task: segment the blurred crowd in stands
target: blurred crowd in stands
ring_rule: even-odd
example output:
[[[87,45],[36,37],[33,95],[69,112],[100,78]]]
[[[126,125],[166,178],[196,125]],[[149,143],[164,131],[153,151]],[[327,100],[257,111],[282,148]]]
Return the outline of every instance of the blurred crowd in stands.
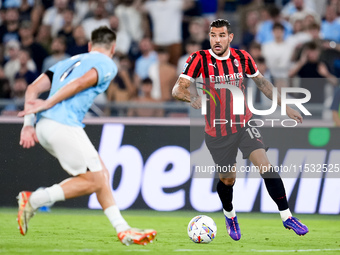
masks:
[[[255,60],[262,74],[273,82],[279,88],[290,86],[307,88],[312,94],[311,103],[322,108],[329,108],[339,83],[340,71],[340,0],[110,0],[1,0],[0,19],[0,99],[13,99],[0,106],[2,114],[13,115],[20,109],[27,86],[43,72],[59,61],[74,55],[87,52],[87,46],[92,30],[104,24],[117,32],[117,42],[115,60],[119,69],[118,75],[113,81],[104,95],[97,98],[96,102],[100,105],[107,105],[111,102],[132,102],[136,106],[125,110],[123,114],[130,116],[179,116],[187,114],[180,111],[168,111],[161,108],[142,108],[143,104],[174,102],[171,96],[171,91],[189,55],[197,50],[210,48],[208,35],[210,22],[218,17],[230,20],[235,37],[231,47],[248,50]],[[258,92],[253,95],[256,103],[265,105],[270,103]],[[118,115],[117,111],[110,108],[103,111],[108,115]],[[289,79],[297,76],[303,79]],[[255,86],[250,81],[248,86]]]

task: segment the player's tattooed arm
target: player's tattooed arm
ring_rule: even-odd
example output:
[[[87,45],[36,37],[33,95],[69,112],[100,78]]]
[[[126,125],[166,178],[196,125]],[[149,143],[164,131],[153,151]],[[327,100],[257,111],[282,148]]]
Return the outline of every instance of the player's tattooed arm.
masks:
[[[202,103],[201,102],[201,97],[198,95],[197,90],[194,84],[189,80],[182,77],[179,77],[172,91],[172,96],[177,99],[185,102],[189,102],[192,107],[196,109],[202,108],[201,107]]]
[[[273,92],[273,84],[269,81],[260,73],[257,76],[252,78],[255,83],[257,86],[262,92],[266,97],[272,100]],[[278,91],[278,97],[277,99],[278,105],[281,105],[281,97]]]
[[[262,92],[268,98],[272,100],[273,94],[273,84],[264,77],[263,76],[260,72],[257,76],[252,78],[254,82],[255,82],[257,86]],[[286,106],[286,112],[288,116],[292,119],[296,120],[298,123],[302,123],[303,119],[300,113],[288,106]],[[277,92],[277,104],[281,106],[281,96],[279,92]]]
[[[186,79],[182,77],[179,77],[172,91],[172,95],[175,99],[187,102],[191,102],[190,93],[189,88],[191,83],[190,80]]]

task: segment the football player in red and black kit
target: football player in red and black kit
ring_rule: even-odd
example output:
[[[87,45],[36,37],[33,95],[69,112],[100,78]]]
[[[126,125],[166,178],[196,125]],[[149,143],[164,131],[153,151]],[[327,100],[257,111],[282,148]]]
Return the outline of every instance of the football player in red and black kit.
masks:
[[[197,94],[190,94],[189,87],[199,77],[203,78],[202,88],[216,95],[220,100],[217,104],[212,100],[207,101],[205,121],[205,140],[208,148],[216,165],[225,167],[231,170],[225,173],[220,172],[217,187],[217,191],[223,206],[223,211],[225,216],[228,233],[232,239],[237,240],[241,239],[241,234],[236,214],[232,204],[233,188],[236,177],[236,159],[238,148],[242,151],[244,158],[248,158],[259,170],[269,194],[277,205],[285,228],[292,229],[299,235],[304,235],[308,232],[308,228],[292,215],[289,209],[284,186],[279,174],[274,170],[267,157],[265,145],[262,140],[262,136],[256,128],[251,127],[246,123],[251,119],[252,115],[245,102],[244,115],[233,115],[233,96],[229,89],[219,87],[215,90],[216,84],[227,84],[236,86],[245,93],[243,82],[246,76],[254,80],[257,86],[268,98],[272,99],[273,86],[258,70],[254,61],[248,52],[231,48],[230,44],[234,36],[231,32],[230,24],[227,20],[219,19],[211,22],[209,34],[211,49],[194,52],[188,59],[182,72],[173,89],[173,95],[176,99],[188,102],[196,109],[201,108],[201,97]],[[288,116],[301,124],[302,116],[295,110],[287,106],[286,111]],[[214,119],[223,119],[228,120],[227,124],[215,125]],[[282,104],[278,93],[278,105]]]

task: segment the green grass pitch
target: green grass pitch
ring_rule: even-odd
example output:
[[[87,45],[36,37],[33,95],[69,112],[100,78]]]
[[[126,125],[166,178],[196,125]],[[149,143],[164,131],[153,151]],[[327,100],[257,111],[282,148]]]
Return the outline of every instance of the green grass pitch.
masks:
[[[127,210],[122,213],[131,226],[142,228],[155,228],[158,232],[155,243],[144,246],[133,245],[126,247],[121,244],[109,222],[101,211],[52,208],[52,213],[39,213],[30,221],[28,234],[24,237],[19,234],[16,221],[16,209],[0,208],[0,254],[28,254],[32,255],[49,254],[156,254],[186,254],[248,254],[306,254],[310,255],[327,254],[340,254],[340,215],[297,215],[311,230],[306,236],[297,236],[293,231],[289,231],[284,228],[278,214],[238,213],[242,236],[241,241],[234,242],[227,234],[222,213],[205,213],[215,220],[218,229],[216,239],[209,244],[195,244],[187,236],[187,225],[191,218],[201,213],[193,211],[165,212]]]

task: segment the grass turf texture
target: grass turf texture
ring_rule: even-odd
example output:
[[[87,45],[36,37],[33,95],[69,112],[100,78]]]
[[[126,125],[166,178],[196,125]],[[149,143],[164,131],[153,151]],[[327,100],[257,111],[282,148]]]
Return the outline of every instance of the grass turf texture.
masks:
[[[120,243],[108,220],[101,211],[52,208],[52,213],[38,212],[30,222],[28,234],[22,237],[17,229],[16,214],[16,209],[6,208],[0,208],[0,254],[30,254],[34,255],[47,254],[174,254],[288,254],[303,254],[340,254],[340,216],[312,215],[297,215],[309,228],[310,232],[305,236],[297,236],[293,231],[289,231],[284,228],[278,214],[238,213],[239,221],[242,233],[241,241],[233,241],[227,234],[222,213],[205,213],[216,221],[218,230],[216,239],[209,244],[195,244],[187,236],[187,225],[191,218],[201,213],[193,211],[167,212],[143,211],[123,211],[122,213],[131,226],[142,228],[155,228],[158,232],[155,243],[144,246],[133,245],[126,247]]]

